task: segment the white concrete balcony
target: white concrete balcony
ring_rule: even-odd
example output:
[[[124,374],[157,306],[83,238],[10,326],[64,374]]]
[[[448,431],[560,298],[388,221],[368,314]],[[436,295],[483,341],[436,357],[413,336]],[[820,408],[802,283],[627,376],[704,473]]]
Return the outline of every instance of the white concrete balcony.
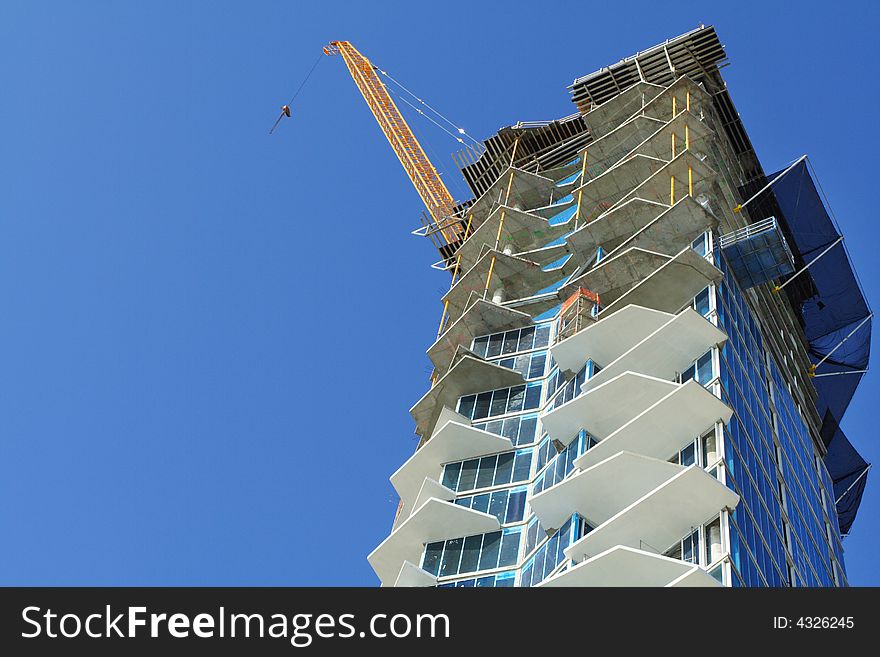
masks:
[[[614,494],[598,488],[590,489],[588,497],[599,497],[590,509],[588,499],[585,518],[600,521],[593,530],[567,548],[564,553],[569,558],[579,563],[618,545],[640,549],[646,546],[659,552],[664,550],[690,531],[726,508],[733,509],[739,501],[739,496],[695,464],[685,468],[678,466],[679,472],[656,488],[607,519],[601,519],[614,506],[602,500]],[[619,467],[617,481],[608,484],[613,488],[629,477],[625,470],[630,466]],[[600,468],[603,462],[590,469]]]
[[[471,301],[462,315],[446,327],[444,331],[432,346],[427,350],[427,354],[438,372],[447,372],[454,355],[459,346],[470,347],[474,338],[503,331],[530,326],[533,322],[530,315],[520,311],[493,303],[489,300],[478,298]]]
[[[677,373],[683,372],[698,358],[714,345],[721,344],[728,338],[725,333],[694,310],[687,308],[613,361],[607,364],[599,363],[605,367],[582,385],[582,391],[586,392],[627,371],[635,371],[651,376],[667,380],[673,379]],[[599,324],[607,320],[600,317]]]
[[[635,247],[647,249],[662,253],[675,254],[680,252],[683,248],[691,246],[694,239],[709,229],[716,229],[719,221],[702,205],[691,196],[684,196],[672,206],[667,208],[653,220],[625,240],[608,255],[612,257],[619,250]]]
[[[703,257],[698,254],[688,245],[641,280],[627,291],[613,299],[603,300],[602,314],[610,315],[629,305],[639,305],[667,312],[675,312],[687,304],[701,291],[711,283],[718,283],[723,277],[723,273]]]
[[[532,250],[516,253],[517,256],[531,261],[541,265],[547,271],[563,271],[563,266],[554,263],[571,254],[569,246],[565,242],[548,246],[544,246]],[[569,267],[566,271],[571,272],[575,267]]]
[[[689,194],[697,198],[702,194],[712,197],[711,183],[717,174],[694,151],[684,150],[668,161],[651,158],[641,155],[635,155],[632,160],[641,159],[664,162],[663,166],[657,168],[641,179],[640,184],[618,201],[624,201],[631,197],[638,197],[663,203],[671,203]],[[671,178],[675,179],[674,194],[671,194]]]
[[[426,479],[439,479],[443,464],[511,450],[513,446],[509,439],[470,426],[470,421],[455,413],[459,419],[444,422],[430,439],[415,452],[390,478],[391,482],[404,504],[404,509],[418,507],[415,501]]]
[[[610,363],[673,319],[675,315],[639,306],[631,305],[608,317],[601,319],[558,343],[553,344],[550,348],[550,352],[561,370],[577,372],[589,358],[599,363]]]
[[[559,184],[563,181],[572,175],[580,172],[582,168],[582,161],[580,155],[566,163],[540,172],[541,175],[556,181],[558,187],[565,187]]]
[[[636,247],[632,247],[612,256],[605,258],[585,273],[570,281],[557,292],[558,299],[565,300],[579,288],[583,287],[599,294],[604,306],[610,305],[640,282],[646,279],[671,260],[671,256]],[[647,307],[656,307],[649,303],[642,303]]]
[[[694,569],[684,574],[677,579],[667,584],[667,588],[694,588],[701,587],[706,588],[724,586],[702,568],[696,566]]]
[[[672,98],[676,97],[676,114],[687,110],[687,94],[690,93],[690,113],[699,116],[703,111],[712,109],[712,98],[702,87],[686,76],[682,76],[664,89],[652,84],[660,92],[650,93],[648,102],[638,110],[640,114],[667,121],[672,117]]]
[[[472,215],[472,228],[483,224],[496,208],[499,201],[505,202],[508,206],[527,211],[537,208],[549,206],[557,199],[570,193],[575,184],[558,185],[556,179],[548,176],[560,174],[556,171],[537,174],[514,167],[510,167],[498,177],[495,181],[466,211],[462,220],[465,224]],[[511,172],[513,176],[511,183]]]
[[[666,254],[677,253],[686,246],[698,235],[706,230],[717,226],[717,219],[691,196],[684,196],[671,206],[656,201],[633,197],[616,205],[593,220],[589,221],[567,236],[566,241],[571,252],[590,255],[600,245],[612,256],[619,249],[626,249],[634,246],[647,250]]]
[[[450,317],[458,318],[463,312],[472,293],[485,294],[491,299],[497,290],[502,289],[506,299],[528,297],[575,271],[576,263],[571,261],[559,268],[546,271],[541,264],[516,256],[505,254],[500,250],[490,249],[484,252],[474,266],[461,275],[449,291],[441,299],[448,304],[448,310]],[[490,286],[486,291],[487,280]]]
[[[426,502],[432,499],[436,499],[446,501],[453,501],[456,496],[456,492],[446,487],[430,477],[426,477],[423,481],[412,506],[413,509],[418,509]]]
[[[471,355],[463,355],[409,411],[416,423],[416,432],[421,436],[426,436],[432,433],[441,411],[445,407],[454,409],[460,396],[481,392],[510,387],[523,383],[522,375],[509,368],[500,366]]]
[[[566,237],[566,241],[574,252],[590,254],[594,252],[599,245],[609,251],[614,249],[624,241],[650,224],[662,213],[669,209],[669,205],[635,197],[619,204],[593,218],[583,211],[579,227]]]
[[[676,116],[665,123],[660,120],[639,114],[638,119],[653,121],[657,129],[633,150],[639,153],[651,157],[656,157],[668,160],[672,160],[672,135],[675,134],[676,154],[681,153],[686,147],[689,140],[692,150],[704,149],[707,140],[714,136],[714,131],[704,122],[700,119],[699,115],[688,111],[683,107],[678,107]]]
[[[667,160],[635,154],[615,164],[601,174],[587,181],[573,192],[574,197],[580,196],[583,216],[595,216],[631,195],[649,179],[653,177],[667,165]],[[652,194],[649,198],[653,200],[664,201]]]
[[[429,499],[395,529],[368,557],[368,561],[385,587],[393,584],[397,581],[403,562],[419,563],[423,547],[426,543],[494,531],[500,528],[499,520],[495,516],[439,499]]]
[[[696,381],[692,380],[678,386],[670,393],[599,442],[573,461],[576,467],[585,470],[623,450],[659,459],[669,458],[720,421],[729,423],[733,410]]]
[[[600,385],[547,413],[541,417],[542,426],[552,439],[568,445],[580,429],[585,429],[598,440],[603,439],[674,391],[678,386],[673,382],[633,372],[626,372]]]
[[[542,206],[534,207],[528,210],[529,213],[549,220],[555,218],[562,212],[576,207],[576,197],[569,193],[567,195],[556,197],[553,202]]]
[[[542,582],[539,586],[544,587],[647,587],[694,586],[717,587],[722,585],[699,566],[679,560],[641,550],[623,546],[615,546],[568,569]]]
[[[534,496],[529,501],[532,510],[545,528],[558,528],[574,513],[581,514],[593,528],[599,526],[625,508],[644,497],[685,470],[683,466],[629,452],[619,452],[611,457],[585,470],[576,473]]]
[[[400,588],[431,587],[436,585],[437,581],[436,577],[412,563],[408,561],[404,561],[393,587]]]
[[[533,316],[538,316],[550,309],[560,305],[561,301],[557,290],[545,292],[527,297],[509,300],[504,302],[504,306],[530,313]],[[565,280],[559,280],[560,286]]]
[[[502,250],[509,246],[515,254],[535,249],[564,235],[572,229],[569,221],[552,226],[545,217],[504,205],[495,208],[483,223],[473,228],[469,237],[456,252],[456,257],[461,257],[459,272],[467,271],[477,262],[486,247],[494,247],[498,238]],[[504,221],[499,240],[498,231],[503,215]]]
[[[615,129],[621,124],[637,113],[641,113],[642,109],[654,98],[664,91],[664,87],[651,83],[641,81],[634,84],[617,95],[603,103],[592,107],[584,116],[584,121],[589,127],[590,131],[597,139]]]
[[[587,161],[587,173],[590,178],[596,177],[619,162],[626,156],[631,153],[641,144],[664,126],[664,122],[658,119],[641,115],[636,115],[624,121],[611,131],[592,142],[586,147]]]

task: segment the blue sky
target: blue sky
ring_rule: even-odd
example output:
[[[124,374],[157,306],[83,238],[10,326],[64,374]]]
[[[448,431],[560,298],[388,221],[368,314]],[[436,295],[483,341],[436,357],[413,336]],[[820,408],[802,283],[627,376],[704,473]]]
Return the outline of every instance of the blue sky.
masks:
[[[92,3],[5,2],[0,9],[0,144],[0,419],[0,584],[374,585],[377,581],[364,558],[389,530],[397,500],[387,478],[417,445],[407,408],[425,392],[430,369],[424,353],[435,333],[446,276],[429,268],[437,254],[426,240],[411,235],[423,207],[338,58],[322,61],[276,135],[266,132],[327,41],[346,39],[478,138],[518,120],[557,118],[574,111],[565,88],[573,79],[703,23],[715,25],[732,61],[723,75],[768,172],[808,152],[844,232],[870,302],[880,308],[875,195],[877,132],[869,124],[880,97],[864,74],[876,69],[877,8],[869,3],[798,3],[796,13],[781,3],[662,3],[606,3],[462,2],[213,2]],[[870,480],[859,517],[844,547],[852,584],[880,584],[874,547],[879,539],[880,485]],[[869,418],[880,384],[871,372],[853,401],[843,427],[868,461],[880,463],[880,446]],[[457,145],[425,120],[411,122],[458,196],[465,192],[449,155]]]

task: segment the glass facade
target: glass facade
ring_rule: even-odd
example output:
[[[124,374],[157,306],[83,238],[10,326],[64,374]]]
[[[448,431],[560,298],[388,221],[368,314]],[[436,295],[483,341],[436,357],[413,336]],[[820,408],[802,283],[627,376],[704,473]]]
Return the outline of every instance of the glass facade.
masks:
[[[724,282],[703,289],[694,299],[691,307],[724,330],[729,338],[720,348],[711,348],[676,378],[680,383],[694,379],[717,395],[734,411],[730,422],[701,436],[668,458],[674,463],[703,466],[742,498],[732,513],[724,512],[686,534],[664,554],[708,568],[712,576],[733,586],[827,586],[846,582],[830,480],[780,369],[765,346],[761,330],[743,292],[712,245],[712,235],[707,233],[692,245],[725,272]],[[458,412],[475,421],[472,426],[509,438],[517,450],[444,464],[441,483],[459,494],[454,503],[497,516],[502,527],[499,531],[428,544],[422,556],[422,567],[439,578],[438,586],[533,586],[568,566],[563,550],[592,529],[585,519],[575,515],[549,534],[529,510],[528,497],[557,484],[574,472],[574,460],[596,442],[583,430],[565,447],[540,432],[539,415],[579,396],[581,385],[600,370],[589,359],[574,376],[561,373],[547,350],[553,338],[553,321],[474,339],[471,349],[488,360],[521,372],[528,381],[520,386],[463,396],[457,406]]]
[[[530,381],[524,385],[465,396],[459,399],[456,410],[473,421],[472,426],[510,439],[517,450],[444,464],[441,478],[442,484],[459,494],[453,502],[496,516],[503,528],[491,533],[451,539],[425,545],[420,567],[438,577],[438,587],[505,586],[529,586],[538,583],[563,566],[565,548],[590,529],[584,518],[573,517],[549,536],[528,508],[527,497],[561,481],[574,470],[573,460],[596,441],[582,430],[567,447],[558,446],[545,434],[539,434],[538,413],[579,396],[581,384],[599,370],[588,360],[577,374],[567,376],[561,372],[547,352],[554,329],[554,322],[544,322],[532,327],[477,337],[471,344],[472,351],[492,362],[520,371]],[[504,568],[504,573],[482,573]],[[527,543],[520,540],[522,535],[528,535]]]
[[[726,275],[712,294],[718,325],[729,335],[718,356],[721,397],[735,412],[724,432],[724,460],[727,484],[741,496],[741,502],[729,517],[728,536],[733,586],[831,586],[845,582],[837,520],[829,478],[798,407],[773,357],[765,347],[761,331],[741,289],[716,251],[716,264]]]

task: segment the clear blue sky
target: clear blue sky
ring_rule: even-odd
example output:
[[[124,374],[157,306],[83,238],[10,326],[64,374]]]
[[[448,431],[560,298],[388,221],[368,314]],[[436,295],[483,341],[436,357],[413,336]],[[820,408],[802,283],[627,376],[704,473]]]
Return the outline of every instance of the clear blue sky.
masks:
[[[807,151],[821,177],[873,306],[880,307],[880,261],[877,257],[877,131],[870,126],[878,104],[875,4],[771,3],[697,3],[341,2],[4,2],[0,10],[0,304],[0,584],[374,585],[377,581],[364,557],[387,534],[397,502],[387,477],[416,447],[408,408],[427,389],[429,368],[424,352],[436,331],[445,276],[427,266],[437,257],[428,241],[410,235],[423,208],[338,58],[322,62],[294,106],[294,115],[270,138],[266,131],[328,40],[345,38],[478,137],[518,120],[556,118],[573,112],[565,87],[575,78],[703,23],[716,25],[732,63],[724,72],[733,97],[768,172]],[[880,585],[876,556],[880,486],[874,474],[845,552],[852,583]],[[877,402],[880,379],[873,372],[864,379],[843,425],[866,459],[880,464],[880,443],[869,413]],[[463,189],[449,158],[455,144],[425,120],[412,121],[456,193]]]

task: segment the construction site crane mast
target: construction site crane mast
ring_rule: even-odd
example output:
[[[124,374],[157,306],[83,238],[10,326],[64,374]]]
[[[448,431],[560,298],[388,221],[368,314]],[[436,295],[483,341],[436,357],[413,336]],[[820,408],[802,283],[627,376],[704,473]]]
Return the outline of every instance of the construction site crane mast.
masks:
[[[334,41],[324,47],[324,55],[341,55],[350,74],[395,153],[424,203],[433,221],[434,226],[442,235],[445,243],[454,249],[462,241],[463,230],[455,211],[455,201],[386,89],[376,72],[377,68],[348,41]]]

